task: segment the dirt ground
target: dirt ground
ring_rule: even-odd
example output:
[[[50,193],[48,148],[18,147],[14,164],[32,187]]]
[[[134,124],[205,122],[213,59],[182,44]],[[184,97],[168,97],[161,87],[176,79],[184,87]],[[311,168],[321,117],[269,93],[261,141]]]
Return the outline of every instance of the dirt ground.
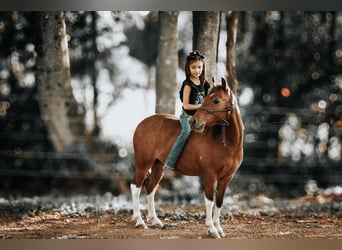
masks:
[[[164,229],[157,228],[141,229],[135,228],[134,224],[131,220],[132,214],[130,210],[124,210],[116,212],[107,212],[100,214],[93,213],[88,215],[71,214],[65,215],[53,210],[47,211],[38,211],[19,216],[1,211],[0,218],[0,238],[5,239],[204,239],[208,238],[207,229],[204,223],[205,217],[203,212],[204,207],[196,206],[187,206],[184,208],[185,214],[176,216],[175,207],[163,206],[160,218],[165,224]],[[226,239],[342,239],[342,219],[325,213],[316,214],[284,213],[272,216],[266,215],[244,215],[222,216],[221,224],[226,234]]]

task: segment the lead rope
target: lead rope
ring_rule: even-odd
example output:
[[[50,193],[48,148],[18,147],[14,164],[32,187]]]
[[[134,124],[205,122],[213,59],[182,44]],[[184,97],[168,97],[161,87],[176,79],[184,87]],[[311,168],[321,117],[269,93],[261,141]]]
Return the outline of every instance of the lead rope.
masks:
[[[221,131],[222,129],[221,134],[221,136],[222,142],[225,148],[227,146],[225,132],[225,127],[229,125],[229,123],[227,120],[228,123],[221,123]]]

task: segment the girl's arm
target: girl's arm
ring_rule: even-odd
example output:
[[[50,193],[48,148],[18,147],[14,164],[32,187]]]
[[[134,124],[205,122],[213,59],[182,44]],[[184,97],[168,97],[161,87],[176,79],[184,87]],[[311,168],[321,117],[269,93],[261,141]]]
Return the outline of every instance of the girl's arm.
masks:
[[[186,110],[196,110],[202,105],[200,104],[196,105],[194,104],[190,104],[190,97],[191,87],[189,85],[185,85],[184,87],[183,94],[183,108]]]

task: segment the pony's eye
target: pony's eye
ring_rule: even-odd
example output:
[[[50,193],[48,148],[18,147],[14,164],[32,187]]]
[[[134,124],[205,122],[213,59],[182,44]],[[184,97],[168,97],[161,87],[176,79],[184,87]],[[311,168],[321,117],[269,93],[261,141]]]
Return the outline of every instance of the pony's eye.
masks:
[[[217,99],[213,99],[213,103],[216,104],[220,103],[221,102]]]

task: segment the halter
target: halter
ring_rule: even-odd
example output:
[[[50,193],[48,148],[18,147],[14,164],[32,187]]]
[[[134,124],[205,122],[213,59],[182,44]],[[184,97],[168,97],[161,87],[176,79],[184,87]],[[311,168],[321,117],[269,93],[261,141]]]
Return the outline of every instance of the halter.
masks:
[[[222,141],[225,147],[227,146],[225,136],[225,126],[229,126],[230,125],[229,120],[230,115],[232,112],[234,107],[233,102],[233,95],[231,89],[230,91],[230,103],[226,108],[218,110],[214,110],[206,108],[201,106],[199,109],[207,112],[208,113],[213,115],[221,120],[219,124],[220,126],[221,124],[222,131],[221,136],[222,134]],[[215,113],[219,113],[220,112],[227,112],[227,118],[225,119],[222,118]]]

